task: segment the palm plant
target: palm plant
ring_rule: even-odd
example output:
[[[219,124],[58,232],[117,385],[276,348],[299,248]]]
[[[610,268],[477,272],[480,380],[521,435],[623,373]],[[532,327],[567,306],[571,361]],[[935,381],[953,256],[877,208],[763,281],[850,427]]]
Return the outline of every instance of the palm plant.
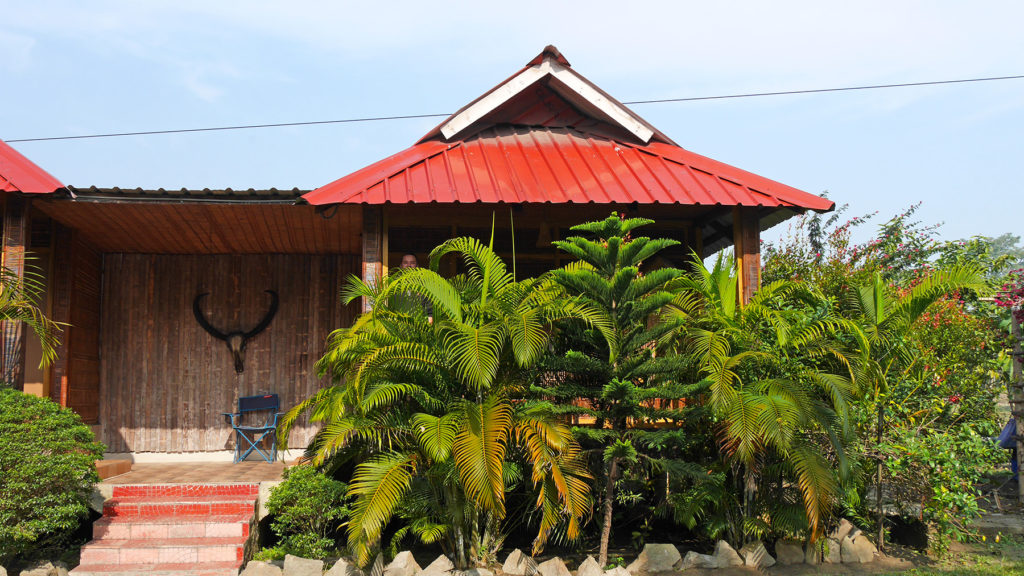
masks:
[[[896,288],[887,284],[879,272],[874,274],[871,283],[849,290],[845,304],[846,311],[860,328],[855,333],[859,341],[860,356],[857,366],[857,376],[863,390],[876,414],[874,442],[876,446],[875,489],[878,530],[877,538],[879,549],[884,547],[884,513],[882,505],[882,481],[884,462],[877,452],[885,437],[888,396],[894,379],[906,377],[918,362],[919,354],[911,334],[913,325],[930,306],[945,295],[960,289],[968,289],[983,292],[987,289],[983,272],[973,265],[934,271],[910,289],[902,293]]]
[[[675,377],[686,363],[686,358],[658,353],[678,324],[669,318],[658,318],[675,296],[666,287],[682,273],[674,267],[642,272],[641,265],[678,241],[631,236],[633,231],[653,221],[637,218],[625,219],[613,214],[605,220],[576,226],[571,229],[582,234],[552,243],[578,260],[552,273],[555,279],[570,293],[583,299],[602,314],[611,331],[584,330],[566,344],[572,349],[559,361],[548,365],[549,372],[563,374],[555,386],[539,386],[537,393],[563,401],[561,412],[586,415],[594,420],[594,426],[577,428],[578,435],[606,447],[601,457],[605,466],[599,563],[606,565],[615,501],[626,495],[617,494],[616,484],[624,467],[640,464],[657,473],[693,473],[699,468],[671,457],[665,446],[683,441],[677,430],[647,430],[647,425],[657,420],[677,422],[685,417],[685,410],[666,407],[666,400],[678,400],[695,389],[681,385]]]
[[[22,323],[32,331],[40,341],[42,353],[41,367],[48,365],[56,358],[56,350],[59,344],[57,336],[61,329],[59,324],[46,317],[39,305],[44,289],[44,281],[37,269],[24,257],[22,273],[6,266],[0,267],[0,322],[4,327],[4,331],[20,329]],[[3,374],[3,384],[9,384],[14,378],[14,374]],[[4,350],[4,354],[9,357],[21,352],[17,350]],[[3,366],[16,367],[17,363],[9,358]],[[20,339],[8,339],[9,342],[20,342]]]
[[[837,338],[852,328],[846,320],[832,316],[829,302],[797,283],[781,280],[763,287],[743,306],[738,298],[736,276],[732,259],[719,256],[711,270],[694,254],[691,274],[677,279],[670,288],[678,293],[669,312],[687,327],[681,332],[681,353],[693,355],[700,376],[710,383],[705,401],[712,412],[722,455],[736,480],[741,497],[734,500],[725,495],[724,475],[719,477],[718,488],[706,484],[698,492],[707,504],[735,502],[743,517],[724,521],[736,539],[760,535],[774,528],[794,533],[806,527],[813,540],[821,534],[824,518],[838,494],[842,478],[849,470],[844,450],[849,431],[846,411],[853,391],[848,356]],[[691,502],[681,515],[690,523],[703,512]],[[797,488],[800,498],[790,498],[788,486]],[[836,463],[839,475],[832,470]]]
[[[409,520],[397,535],[412,532],[424,542],[439,542],[462,569],[500,547],[501,523],[505,516],[505,493],[521,474],[511,455],[522,454],[537,496],[541,519],[533,550],[540,552],[554,526],[564,522],[571,537],[576,537],[590,506],[588,475],[571,432],[544,403],[522,401],[524,371],[542,356],[554,324],[571,317],[606,331],[605,320],[578,300],[567,298],[549,277],[516,282],[494,250],[471,238],[453,238],[431,253],[430,268],[412,268],[390,275],[374,286],[352,277],[344,299],[370,298],[374,306],[350,327],[333,332],[318,366],[321,374],[330,374],[336,383],[296,406],[285,416],[280,438],[284,441],[299,416],[307,411],[322,426],[307,450],[315,465],[338,466],[348,461],[358,462],[349,489],[356,499],[348,526],[349,545],[362,565],[368,563],[389,521],[396,515]],[[439,259],[452,252],[463,259],[467,272],[450,279],[438,275]]]

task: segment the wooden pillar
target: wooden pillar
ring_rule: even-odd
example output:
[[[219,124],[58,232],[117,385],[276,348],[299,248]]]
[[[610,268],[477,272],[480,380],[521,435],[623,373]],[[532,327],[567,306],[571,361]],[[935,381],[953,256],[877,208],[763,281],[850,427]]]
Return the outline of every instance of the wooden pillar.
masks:
[[[738,274],[738,291],[742,303],[747,303],[760,285],[760,241],[759,220],[756,208],[736,207],[733,210],[733,231],[734,249]]]
[[[383,268],[384,262],[384,240],[382,206],[363,205],[362,239],[362,278],[365,283],[376,286],[384,272]],[[364,297],[362,305],[362,312],[367,312],[372,308],[372,302]]]
[[[19,195],[5,194],[3,202],[3,216],[2,265],[12,272],[17,281],[24,280],[26,251],[29,243],[30,227],[29,216],[30,200]],[[0,324],[3,340],[3,346],[0,362],[2,380],[21,391],[24,387],[25,345],[27,327],[20,321],[5,321]]]
[[[68,386],[70,375],[70,363],[71,347],[70,332],[74,329],[71,325],[71,302],[73,289],[72,230],[59,224],[54,227],[52,246],[53,254],[53,264],[51,278],[52,308],[52,320],[65,324],[57,351],[57,357],[51,367],[51,398],[62,406],[68,407]]]

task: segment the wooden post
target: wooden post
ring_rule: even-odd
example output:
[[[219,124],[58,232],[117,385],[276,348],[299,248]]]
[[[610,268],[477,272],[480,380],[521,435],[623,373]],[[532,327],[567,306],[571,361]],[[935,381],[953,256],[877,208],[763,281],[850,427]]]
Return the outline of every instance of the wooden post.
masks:
[[[29,215],[30,201],[24,197],[7,193],[4,197],[2,256],[2,265],[13,273],[18,280],[24,279],[26,251],[28,247],[30,230]],[[2,325],[3,348],[0,360],[2,371],[2,381],[21,391],[24,385],[25,351],[25,341],[27,334],[27,329],[23,322],[16,321],[4,321]]]
[[[71,342],[70,334],[73,329],[71,325],[71,302],[73,290],[72,231],[64,226],[59,224],[54,227],[53,240],[53,264],[51,278],[52,309],[51,314],[54,321],[66,324],[57,349],[57,358],[51,366],[51,398],[62,406],[68,407],[68,383],[70,375]]]
[[[1021,332],[1021,326],[1016,314],[1021,310],[1017,305],[1011,308],[1011,332],[1013,343],[1012,370],[1012,382],[1013,392],[1010,396],[1012,413],[1016,423],[1016,455],[1018,474],[1018,493],[1019,501],[1024,505],[1024,483],[1020,480],[1024,472],[1024,410],[1024,381],[1022,381],[1022,359]]]
[[[381,206],[363,205],[362,237],[362,278],[365,283],[376,286],[383,275],[383,251],[384,243],[383,239],[382,210]],[[363,313],[368,312],[372,307],[372,302],[364,297],[362,305]]]
[[[760,246],[759,221],[756,208],[737,207],[733,208],[733,230],[734,250],[738,274],[737,287],[742,304],[747,303],[758,288],[760,283]]]

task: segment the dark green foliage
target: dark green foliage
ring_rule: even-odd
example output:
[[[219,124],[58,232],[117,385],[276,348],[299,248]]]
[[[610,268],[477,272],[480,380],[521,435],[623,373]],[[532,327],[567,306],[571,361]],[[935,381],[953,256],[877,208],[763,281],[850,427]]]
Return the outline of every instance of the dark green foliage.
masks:
[[[602,494],[600,564],[606,564],[615,506],[630,508],[649,518],[665,497],[665,478],[695,470],[681,459],[682,451],[693,440],[677,426],[694,408],[678,406],[677,400],[705,385],[685,385],[676,378],[691,362],[685,355],[664,355],[666,344],[680,325],[679,320],[661,316],[676,295],[668,287],[683,273],[675,268],[644,269],[644,263],[678,241],[634,236],[633,232],[652,221],[613,214],[608,219],[572,227],[579,235],[552,244],[578,260],[552,273],[555,279],[569,294],[583,299],[604,316],[611,329],[603,332],[580,326],[566,331],[556,344],[557,355],[548,359],[534,392],[557,402],[558,412],[577,415],[593,425],[575,428],[578,439],[596,456],[590,459],[592,470],[603,469],[602,488],[594,492]]]
[[[299,415],[309,410],[312,421],[324,424],[306,451],[316,465],[355,465],[349,492],[353,499],[351,519],[347,522],[348,549],[362,566],[368,565],[390,540],[393,546],[410,536],[425,544],[438,544],[460,569],[490,561],[501,547],[508,491],[529,490],[537,529],[532,548],[537,555],[557,525],[563,525],[568,539],[576,539],[590,508],[588,476],[572,433],[546,405],[521,399],[530,369],[546,351],[552,328],[568,318],[602,329],[602,318],[574,299],[564,297],[559,286],[546,276],[517,282],[493,249],[472,238],[455,238],[431,252],[431,267],[397,271],[372,285],[353,279],[346,293],[348,300],[363,296],[373,300],[373,310],[359,317],[353,326],[333,332],[318,367],[337,382],[292,409],[283,419],[282,442]],[[449,279],[438,273],[440,258],[457,256],[466,264],[466,272]]]
[[[7,565],[12,559],[29,557],[35,551],[62,546],[88,512],[88,502],[93,483],[98,481],[94,461],[102,457],[105,447],[96,441],[91,431],[75,413],[49,400],[27,395],[11,389],[0,387],[0,565]]]
[[[339,547],[336,536],[342,533],[341,525],[350,515],[346,493],[349,487],[344,483],[333,479],[311,466],[295,466],[285,470],[283,483],[272,489],[267,504],[267,509],[273,517],[271,528],[279,539],[276,546],[262,550],[259,554],[259,559],[277,559],[289,554],[310,558],[321,558],[335,554]]]
[[[873,238],[859,245],[850,241],[850,230],[866,221],[861,217],[837,226],[837,215],[800,217],[793,234],[765,250],[765,278],[799,279],[820,289],[832,299],[834,309],[861,330],[862,338],[846,342],[861,354],[854,364],[858,393],[850,407],[850,421],[858,440],[851,453],[862,453],[853,466],[860,474],[847,489],[847,514],[877,520],[882,507],[892,505],[927,521],[934,535],[933,546],[944,548],[950,538],[970,538],[967,520],[978,513],[976,481],[991,466],[993,448],[982,437],[994,435],[1003,423],[995,416],[995,399],[1005,389],[1006,339],[997,326],[1008,324],[1008,314],[978,296],[1000,285],[1020,257],[1019,238],[1008,233],[996,238],[979,236],[957,241],[940,241],[936,228],[910,220],[916,205],[880,226]],[[874,486],[880,474],[885,502],[879,502]]]

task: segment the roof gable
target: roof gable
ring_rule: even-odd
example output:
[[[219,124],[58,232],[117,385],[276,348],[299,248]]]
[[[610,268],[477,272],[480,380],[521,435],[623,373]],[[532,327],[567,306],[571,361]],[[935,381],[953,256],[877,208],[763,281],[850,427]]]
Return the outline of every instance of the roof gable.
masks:
[[[303,200],[313,205],[411,203],[549,203],[673,204],[697,206],[738,206],[827,211],[835,207],[831,201],[683,149],[616,100],[571,69],[567,60],[550,45],[516,74],[453,114],[411,147],[303,195]]]
[[[7,192],[18,192],[34,194],[45,193],[50,193],[65,187],[62,183],[14,149],[0,139],[0,191]]]
[[[499,123],[530,124],[512,119],[524,100],[534,104],[545,95],[549,98],[553,95],[574,110],[584,124],[604,124],[614,132],[622,132],[641,144],[648,144],[652,139],[672,143],[669,139],[632,111],[572,69],[567,60],[552,46],[548,46],[521,70],[456,112],[422,138],[420,142],[435,139],[450,141],[471,136],[475,133]],[[560,125],[580,128],[579,124],[569,125]]]

